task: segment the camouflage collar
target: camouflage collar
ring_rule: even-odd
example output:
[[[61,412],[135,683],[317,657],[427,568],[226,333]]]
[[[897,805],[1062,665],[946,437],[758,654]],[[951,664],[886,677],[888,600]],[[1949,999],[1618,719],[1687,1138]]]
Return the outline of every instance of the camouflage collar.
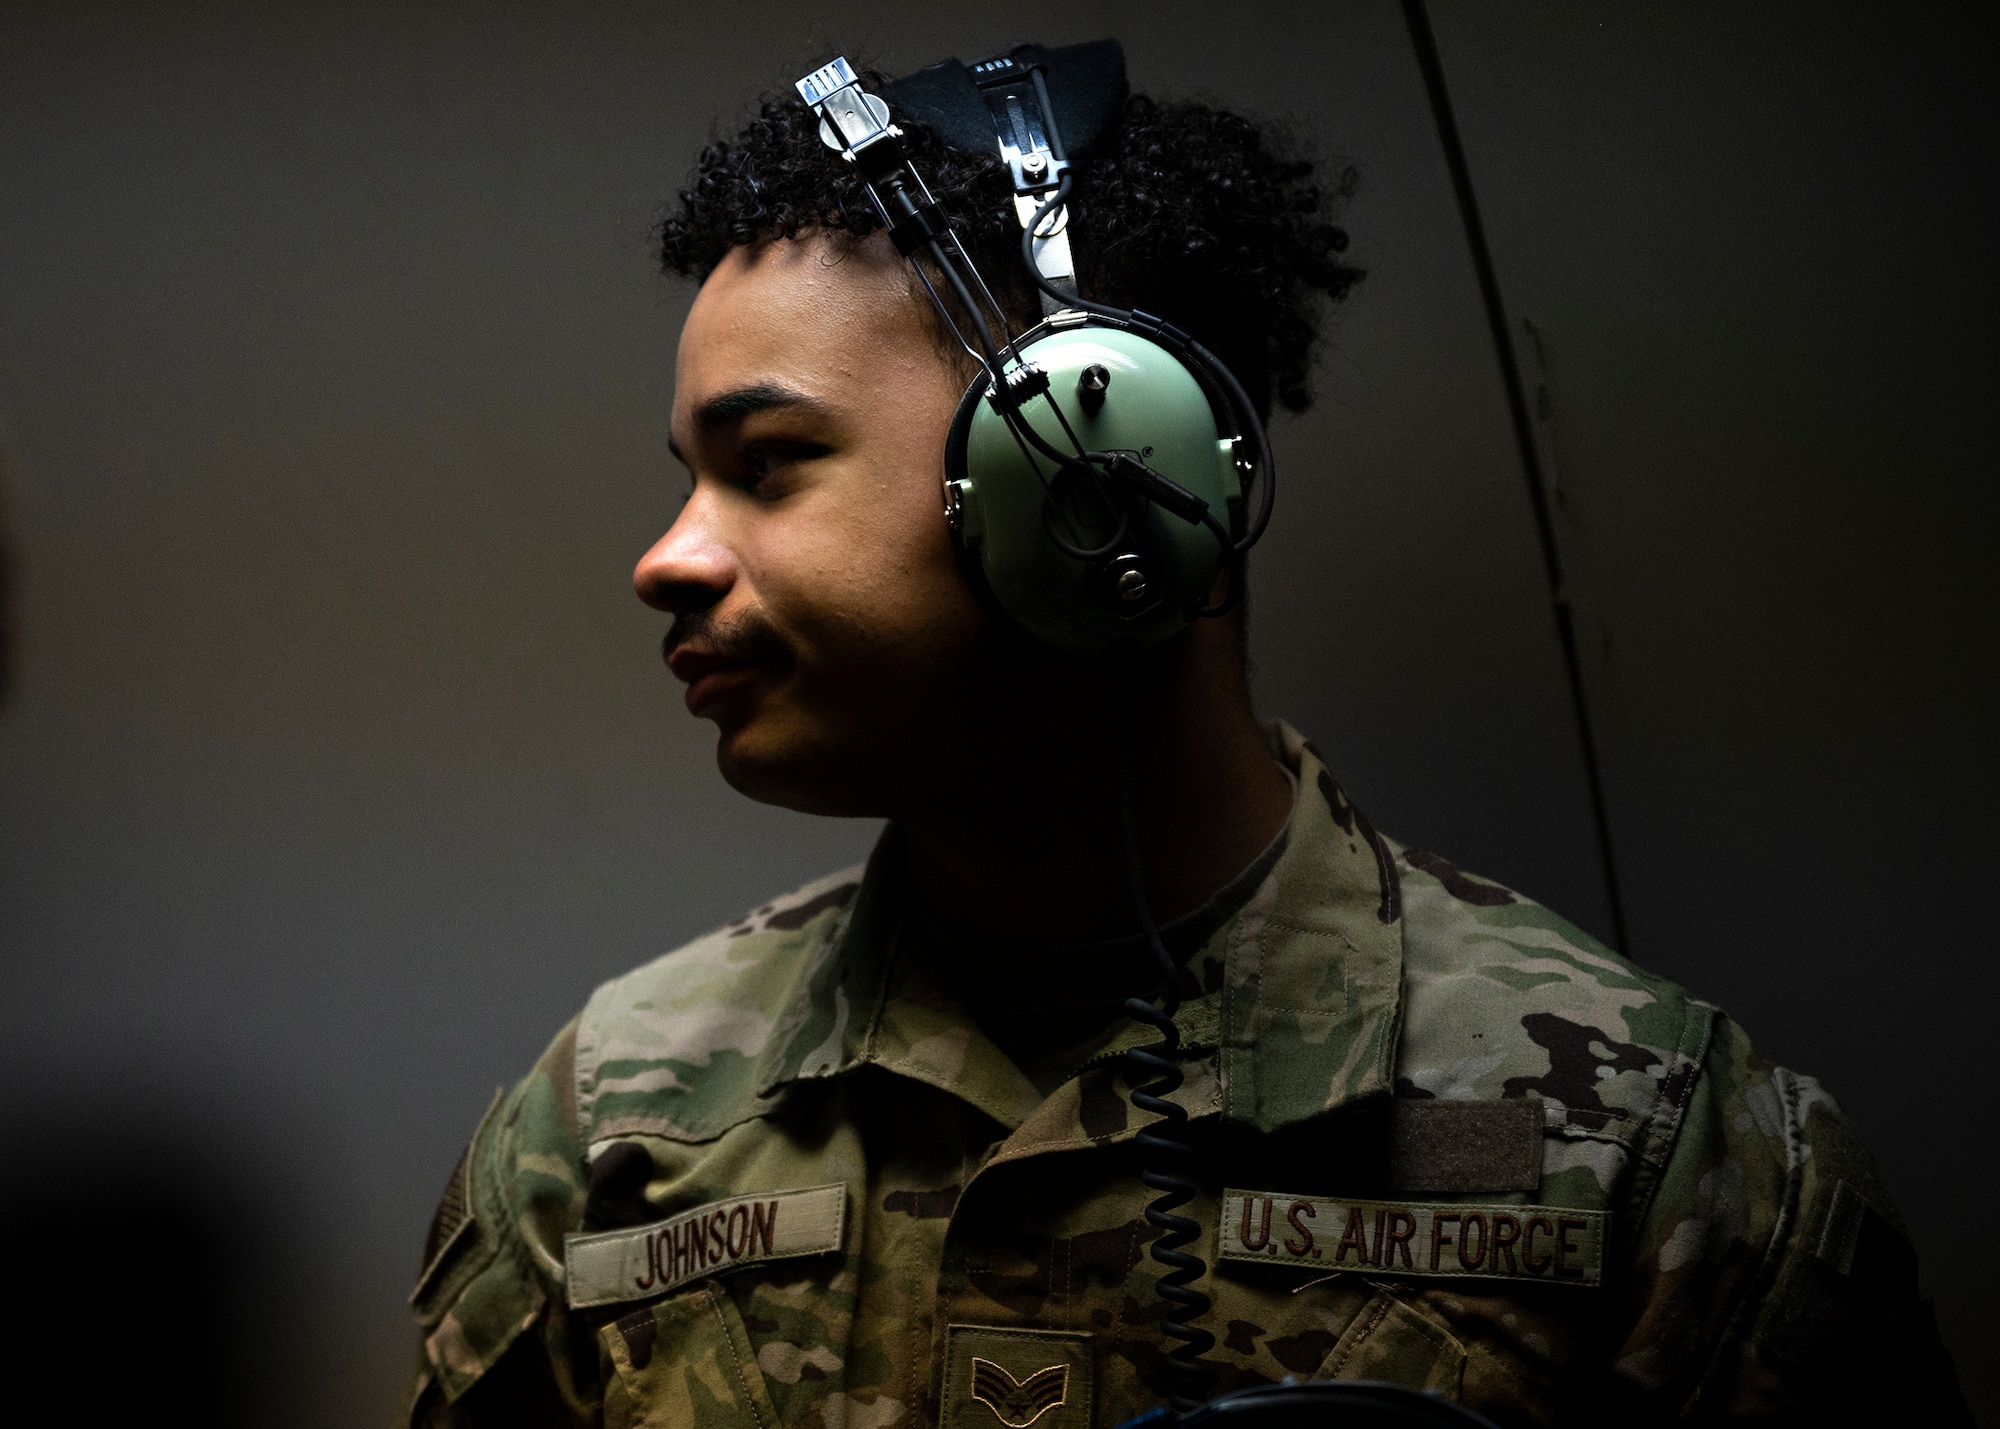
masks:
[[[1300,794],[1287,847],[1272,875],[1223,936],[1229,940],[1222,986],[1220,1079],[1223,1115],[1267,1131],[1367,1098],[1389,1095],[1401,1015],[1404,961],[1400,894],[1393,853],[1326,768],[1315,748],[1282,721],[1271,729],[1275,750],[1300,779]]]
[[[1389,1091],[1401,1011],[1403,956],[1399,892],[1392,853],[1301,735],[1281,722],[1270,729],[1273,751],[1298,775],[1300,792],[1285,853],[1247,905],[1211,938],[1190,963],[1204,992],[1185,1003],[1177,1018],[1188,1051],[1217,1057],[1219,1096],[1202,1108],[1267,1131]],[[1044,1098],[982,1033],[952,990],[901,950],[907,895],[899,830],[892,826],[877,844],[858,894],[809,961],[757,1069],[757,1091],[766,1098],[794,1079],[836,1076],[868,1064],[948,1090],[1014,1130],[1036,1113]],[[1110,1051],[1143,1039],[1137,1028]]]

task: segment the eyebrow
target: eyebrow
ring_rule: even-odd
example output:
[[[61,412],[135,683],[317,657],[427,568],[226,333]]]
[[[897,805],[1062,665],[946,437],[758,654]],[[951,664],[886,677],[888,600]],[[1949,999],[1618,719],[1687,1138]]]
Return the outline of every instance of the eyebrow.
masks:
[[[729,390],[708,399],[695,410],[693,422],[697,430],[705,433],[736,424],[755,414],[775,410],[802,410],[823,414],[827,409],[822,401],[805,392],[775,384],[757,383]],[[685,466],[686,459],[677,440],[670,437],[668,447],[671,454]]]

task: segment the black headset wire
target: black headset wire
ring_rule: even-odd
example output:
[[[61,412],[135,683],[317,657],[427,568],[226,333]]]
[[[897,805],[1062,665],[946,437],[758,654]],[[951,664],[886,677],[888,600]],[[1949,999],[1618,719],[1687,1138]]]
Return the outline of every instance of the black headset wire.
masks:
[[[1129,502],[1118,500],[1107,484],[1118,480],[1144,498],[1204,527],[1217,539],[1229,577],[1228,595],[1218,606],[1197,602],[1188,617],[1220,616],[1242,597],[1244,558],[1268,525],[1274,499],[1275,464],[1260,416],[1232,372],[1192,337],[1152,315],[1090,302],[1047,281],[1036,260],[1033,240],[1044,221],[1062,212],[1073,189],[1067,171],[1023,227],[1021,252],[1033,283],[1063,308],[1081,311],[1159,342],[1199,376],[1205,373],[1235,411],[1238,440],[1248,437],[1253,448],[1245,485],[1260,472],[1258,509],[1241,538],[1233,537],[1203,500],[1127,452],[1088,451],[1040,373],[1024,363],[1009,320],[947,219],[920,242],[960,305],[978,343],[976,352],[913,250],[904,251],[957,342],[985,369],[990,399],[1044,490],[1043,527],[1053,543],[1073,558],[1090,560],[1113,554],[1130,532]],[[1201,1238],[1201,1224],[1178,1212],[1198,1195],[1186,1109],[1168,1098],[1185,1083],[1177,1015],[1189,978],[1168,950],[1150,911],[1135,806],[1139,650],[1126,644],[1112,651],[1117,720],[1119,810],[1124,857],[1135,918],[1163,981],[1159,999],[1131,996],[1122,1007],[1128,1016],[1157,1033],[1158,1040],[1125,1051],[1131,1104],[1154,1119],[1135,1133],[1134,1144],[1148,1159],[1138,1178],[1155,1196],[1143,1213],[1157,1233],[1148,1253],[1163,1269],[1156,1292],[1170,1306],[1160,1328],[1178,1344],[1166,1356],[1178,1385],[1172,1396],[1175,1410],[1193,1410],[1212,1392],[1216,1371],[1203,1360],[1216,1338],[1196,1322],[1213,1307],[1209,1296],[1193,1286],[1209,1272],[1204,1260],[1186,1248]],[[1079,545],[1053,529],[1056,518],[1069,519],[1034,451],[1082,478],[1114,516],[1114,534],[1098,547]],[[1040,65],[1029,68],[1051,155],[1066,166],[1066,157]],[[1073,450],[1066,454],[1042,436],[1021,408],[1037,394],[1046,401]],[[897,172],[882,177],[899,189],[907,177],[923,200],[912,216],[943,214],[927,186],[895,149]],[[863,185],[886,229],[897,230],[889,207],[870,180]],[[985,311],[996,318],[1005,341],[996,341]]]
[[[1091,301],[1058,288],[1043,275],[1034,256],[1033,239],[1048,216],[1065,208],[1072,190],[1072,177],[1065,173],[1052,193],[1039,205],[1023,230],[1020,249],[1030,278],[1042,292],[1069,307],[1127,328],[1136,328],[1206,374],[1222,388],[1228,405],[1234,409],[1239,436],[1249,438],[1255,452],[1249,468],[1258,475],[1259,497],[1256,513],[1241,539],[1224,538],[1224,546],[1246,554],[1265,533],[1274,506],[1276,478],[1275,461],[1265,427],[1254,404],[1230,368],[1194,338],[1169,323],[1135,309],[1123,309]],[[1053,127],[1052,115],[1045,115],[1045,125]],[[1159,481],[1169,480],[1154,473]]]
[[[1004,360],[1001,356],[989,325],[975,303],[965,280],[947,254],[940,239],[932,238],[924,245],[965,311],[978,340],[981,358],[990,379],[999,391],[1004,375]]]
[[[1035,261],[1031,243],[1045,216],[1060,210],[1069,197],[1071,181],[1066,173],[1053,193],[1036,210],[1023,231],[1022,254],[1032,278],[1044,292],[1070,306],[1128,328],[1137,328],[1191,365],[1197,364],[1225,386],[1227,401],[1236,411],[1239,431],[1253,435],[1259,458],[1253,469],[1262,471],[1257,515],[1241,540],[1232,536],[1210,509],[1177,483],[1125,452],[1086,452],[1052,397],[1048,399],[1071,442],[1078,446],[1081,460],[1114,472],[1125,466],[1142,474],[1147,484],[1180,498],[1186,510],[1216,538],[1229,577],[1227,594],[1218,605],[1199,602],[1187,613],[1190,618],[1213,618],[1227,613],[1239,603],[1244,587],[1243,560],[1268,525],[1274,497],[1275,469],[1263,427],[1239,382],[1219,359],[1186,334],[1149,315],[1090,302],[1064,292],[1045,279]],[[1047,449],[1030,427],[1030,436]]]
[[[1067,456],[1046,442],[1020,414],[1006,383],[1006,366],[988,323],[976,305],[966,279],[946,251],[942,240],[933,238],[924,246],[968,316],[979,345],[979,356],[986,370],[995,405],[1049,498],[1045,510],[1045,530],[1058,548],[1077,559],[1095,559],[1111,553],[1124,538],[1128,525],[1122,506],[1115,502],[1109,503],[1116,517],[1116,527],[1110,540],[1099,547],[1089,547],[1070,541],[1049,527],[1048,512],[1059,507],[1047,477],[1027,449],[1029,441],[1061,466],[1089,466],[1078,456]],[[962,247],[958,252],[983,294],[991,295]],[[937,294],[920,266],[914,263],[936,302]],[[948,310],[944,313],[956,334],[958,329]]]
[[[1235,606],[1242,592],[1242,557],[1263,533],[1273,503],[1275,470],[1260,420],[1232,372],[1190,336],[1149,315],[1093,303],[1049,284],[1034,259],[1033,238],[1047,216],[1066,205],[1073,180],[1064,172],[1055,191],[1035,211],[1023,230],[1022,251],[1032,281],[1058,304],[1139,329],[1221,384],[1237,414],[1239,432],[1252,436],[1257,456],[1250,469],[1263,471],[1258,512],[1243,538],[1235,541],[1199,498],[1130,454],[1087,451],[1042,378],[1037,387],[1031,366],[1007,370],[1008,357],[1020,364],[1017,342],[1004,311],[948,221],[921,244],[957,298],[978,342],[976,352],[921,264],[909,253],[921,282],[958,342],[985,370],[993,405],[1045,491],[1044,530],[1054,545],[1072,559],[1095,560],[1113,554],[1129,535],[1130,513],[1107,486],[1109,478],[1122,477],[1144,497],[1204,526],[1216,537],[1230,575],[1228,596],[1216,607],[1199,602],[1187,612],[1190,619],[1220,615]],[[1097,546],[1082,545],[1055,529],[1056,519],[1067,519],[1050,479],[1029,451],[1031,446],[1063,471],[1073,471],[1113,515],[1113,534]],[[1023,397],[1043,395],[1073,448],[1066,454],[1047,440],[1022,411]],[[1052,156],[1067,161],[1041,66],[1029,70]],[[899,156],[896,174],[887,180],[900,189],[906,180],[923,200],[919,211],[942,214],[922,177]],[[889,208],[872,181],[864,181],[865,190],[885,228],[896,228]],[[972,292],[972,284],[1000,326],[1004,340],[998,340]]]
[[[1106,489],[1104,474],[1096,464],[1053,395],[1046,390],[1041,394],[1077,456],[1064,464],[1072,469],[1080,468],[1088,473],[1095,491],[1114,516],[1115,530],[1107,541],[1087,552],[1065,546],[1066,552],[1084,559],[1095,559],[1110,554],[1123,544],[1130,527],[1130,515],[1126,504],[1114,499]],[[1044,510],[1045,528],[1060,506],[1052,498]]]
[[[995,381],[999,380],[1004,356],[1016,356],[1015,339],[1007,313],[985,282],[958,235],[947,220],[939,234],[926,245],[954,287],[981,337],[983,351],[975,355]],[[957,274],[946,257],[943,246],[946,242],[957,252],[985,304],[997,322],[1004,340],[997,343],[975,305],[961,275]],[[944,214],[919,172],[902,157],[900,147],[896,149],[902,172],[907,175],[927,209]],[[886,229],[895,227],[888,208],[871,183],[864,186]],[[932,299],[941,311],[945,308],[920,264],[914,264]],[[948,310],[943,315],[961,344],[969,349]]]
[[[1044,529],[1054,544],[1073,559],[1094,560],[1112,554],[1125,540],[1130,524],[1126,507],[1106,490],[1105,479],[1123,454],[1088,452],[1044,383],[1039,389],[1073,448],[1066,454],[1044,438],[1027,417],[1008,380],[1006,357],[1019,361],[1015,337],[1008,328],[1006,315],[956,234],[947,226],[945,232],[923,245],[967,315],[980,345],[976,355],[986,371],[994,404],[1045,490]],[[1106,541],[1094,547],[1070,540],[1053,528],[1053,519],[1062,510],[1048,479],[1027,449],[1031,445],[1058,466],[1081,475],[1114,517],[1114,531]],[[1036,212],[1022,235],[1031,277],[1059,302],[1131,321],[1135,315],[1085,302],[1046,283],[1032,257],[1032,236],[1046,214],[1061,205],[1071,190],[1067,173],[1054,194]],[[1216,535],[1225,553],[1235,554],[1235,542],[1197,499],[1164,476],[1135,462],[1156,487],[1167,489],[1202,512],[1198,518]],[[1040,67],[1031,70],[1052,154],[1060,161],[1065,154]],[[1190,613],[1196,617],[1222,614],[1236,603],[1242,586],[1236,561],[1231,561],[1230,594],[1220,606],[1199,605]],[[912,264],[961,346],[972,349],[920,264]],[[1234,387],[1234,378],[1207,351],[1177,331],[1164,335],[1179,339],[1206,368],[1215,370]],[[999,341],[973,297],[972,284],[1000,324],[1006,341]],[[1268,519],[1270,483],[1264,484],[1264,507],[1255,531],[1241,549],[1246,551]],[[936,204],[920,175],[906,165],[904,169],[927,204]],[[869,184],[867,193],[886,227],[891,223],[887,207]],[[1237,387],[1236,398],[1244,416],[1254,422],[1256,416]],[[946,251],[948,241],[959,262]]]
[[[1030,469],[1034,471],[1043,488],[1046,498],[1043,510],[1043,529],[1058,549],[1074,559],[1089,562],[1112,554],[1123,544],[1130,528],[1130,516],[1125,504],[1114,499],[1107,490],[1104,475],[1077,443],[1078,456],[1065,456],[1045,441],[1018,409],[1005,406],[1004,399],[995,404]],[[1056,519],[1069,520],[1049,477],[1043,473],[1030,448],[1031,443],[1057,463],[1058,469],[1079,473],[1112,514],[1114,525],[1112,535],[1095,547],[1075,543],[1053,529]],[[1057,417],[1068,431],[1068,424],[1056,406]]]
[[[986,360],[965,337],[957,322],[942,299],[924,266],[920,263],[911,262],[911,266],[922,283],[933,305],[945,322],[962,350],[984,371],[986,367]]]
[[[1076,560],[1095,560],[1111,554],[1124,542],[1130,526],[1125,508],[1105,491],[1103,473],[1083,448],[1052,398],[1048,401],[1076,449],[1069,455],[1050,444],[1025,417],[1008,384],[1002,344],[996,341],[989,323],[976,305],[965,275],[947,252],[942,238],[931,238],[924,246],[966,313],[979,344],[978,357],[986,371],[993,403],[1045,490],[1044,528],[1054,545]],[[1098,546],[1089,546],[1069,539],[1053,529],[1052,518],[1062,510],[1050,482],[1028,449],[1031,444],[1060,468],[1076,470],[1105,503],[1115,519],[1112,535]],[[953,234],[951,244],[985,300],[1004,323],[1005,317],[973,262]],[[963,346],[970,347],[921,265],[913,262],[931,297]],[[886,207],[871,191],[871,198],[886,221]],[[1014,351],[1014,336],[1008,332],[1005,351]]]
[[[1114,552],[1129,532],[1128,508],[1106,491],[1106,479],[1117,476],[1148,499],[1208,528],[1224,554],[1229,592],[1219,605],[1195,604],[1189,618],[1219,616],[1242,598],[1244,559],[1268,527],[1275,499],[1276,463],[1261,416],[1233,372],[1193,337],[1151,314],[1093,303],[1048,281],[1035,258],[1034,238],[1047,218],[1064,210],[1073,187],[1067,172],[1024,225],[1020,250],[1032,282],[1060,305],[1142,333],[1218,386],[1235,414],[1239,442],[1248,437],[1253,455],[1239,467],[1259,489],[1258,507],[1240,538],[1232,535],[1200,499],[1129,453],[1087,451],[1044,381],[1009,385],[1027,373],[1006,315],[950,225],[923,245],[965,312],[980,346],[976,352],[913,252],[912,264],[957,341],[986,371],[991,400],[1045,491],[1044,527],[1055,546],[1078,559],[1095,559]],[[1169,951],[1151,912],[1136,814],[1139,650],[1123,644],[1111,651],[1118,716],[1118,798],[1124,858],[1135,919],[1163,983],[1157,1000],[1133,995],[1122,1006],[1127,1016],[1158,1033],[1158,1040],[1125,1051],[1130,1103],[1155,1119],[1135,1132],[1134,1145],[1149,1158],[1138,1179],[1156,1194],[1143,1213],[1157,1233],[1148,1253],[1163,1269],[1156,1291],[1170,1307],[1160,1326],[1177,1344],[1166,1356],[1178,1386],[1171,1396],[1175,1412],[1197,1410],[1212,1392],[1217,1372],[1203,1360],[1216,1338],[1196,1321],[1212,1309],[1211,1298],[1193,1285],[1208,1274],[1206,1262],[1186,1248],[1201,1238],[1200,1223],[1178,1212],[1198,1195],[1187,1109],[1168,1099],[1185,1084],[1177,1015],[1192,979]],[[1116,517],[1114,535],[1099,547],[1081,547],[1052,529],[1061,506],[1031,447],[1063,469],[1085,477]],[[1066,454],[1047,441],[1022,412],[1023,395],[1043,395],[1074,451]],[[1038,64],[1029,69],[1053,158],[1066,162],[1045,79]],[[998,342],[946,246],[948,242],[1000,324],[1006,341]],[[886,228],[893,227],[888,209],[870,183],[866,189]],[[908,170],[927,206],[937,208],[920,175]]]
[[[1064,172],[1055,190],[1034,210],[1023,230],[1021,252],[1032,281],[1062,307],[1080,311],[1155,340],[1219,388],[1253,454],[1245,466],[1259,488],[1257,510],[1240,538],[1232,535],[1205,502],[1129,453],[1088,451],[1047,386],[1022,361],[1005,314],[950,226],[922,244],[963,311],[978,344],[975,351],[921,263],[912,263],[958,342],[984,367],[992,403],[1045,491],[1044,528],[1053,543],[1073,558],[1089,560],[1112,554],[1129,535],[1130,512],[1106,487],[1113,479],[1207,529],[1218,543],[1229,578],[1228,594],[1217,606],[1199,602],[1186,613],[1192,618],[1221,616],[1242,598],[1244,557],[1268,526],[1275,495],[1275,463],[1258,412],[1229,368],[1188,334],[1149,314],[1093,303],[1048,282],[1035,259],[1034,240],[1043,223],[1066,207],[1073,180]],[[1157,1233],[1148,1253],[1163,1268],[1156,1291],[1169,1306],[1161,1331],[1177,1343],[1167,1357],[1177,1382],[1173,1404],[1182,1412],[1196,1407],[1212,1390],[1216,1372],[1203,1358],[1216,1342],[1211,1331],[1194,1323],[1211,1309],[1211,1298],[1193,1285],[1209,1272],[1203,1259],[1186,1248],[1200,1239],[1201,1225],[1178,1211],[1197,1196],[1186,1109],[1168,1098],[1184,1084],[1178,1014],[1188,976],[1172,957],[1151,914],[1135,808],[1138,651],[1122,647],[1113,652],[1120,747],[1118,773],[1121,833],[1133,912],[1163,980],[1160,998],[1130,997],[1122,1009],[1159,1038],[1125,1052],[1132,1105],[1154,1119],[1135,1132],[1134,1144],[1148,1159],[1138,1178],[1155,1196],[1143,1213]],[[1071,540],[1053,528],[1056,517],[1067,518],[1035,453],[1084,479],[1111,511],[1116,526],[1109,540],[1093,548]],[[1043,436],[1021,407],[1036,394],[1045,398],[1073,451],[1065,453]],[[1066,160],[1044,77],[1037,65],[1030,72],[1053,158]],[[972,290],[974,285],[1006,337],[999,342]],[[869,194],[886,226],[891,223],[887,207],[869,184]],[[920,175],[909,174],[927,204],[936,207]]]
[[[1106,488],[1114,454],[1087,451],[1042,379],[1039,389],[1073,447],[1067,454],[1045,439],[1022,410],[1022,395],[1012,384],[1031,372],[1028,368],[1006,369],[1009,356],[1019,363],[1018,345],[1005,313],[947,219],[942,231],[926,239],[922,245],[949,285],[972,327],[979,349],[974,350],[920,262],[911,262],[930,297],[959,343],[985,368],[992,402],[1045,492],[1044,529],[1053,544],[1071,558],[1088,561],[1108,556],[1124,543],[1131,522],[1126,507]],[[1072,540],[1054,528],[1057,518],[1066,519],[1049,479],[1027,449],[1032,446],[1061,469],[1075,472],[1112,514],[1114,528],[1109,538],[1094,547]],[[1039,67],[1032,73],[1051,151],[1060,160],[1064,152]],[[898,185],[906,178],[931,212],[942,212],[919,173],[905,162],[899,163]],[[863,186],[886,228],[894,227],[889,207],[870,181]],[[1198,501],[1164,476],[1145,468],[1151,482],[1198,506]],[[973,286],[1000,327],[1003,340],[998,340],[973,294]],[[1216,614],[1233,603],[1239,582],[1232,579],[1230,600],[1217,609],[1198,607],[1194,615]],[[1050,288],[1057,298],[1069,304],[1071,296]],[[1069,193],[1066,174],[1058,197]],[[1031,276],[1042,280],[1030,257]]]
[[[1158,1041],[1130,1048],[1125,1054],[1132,1105],[1155,1119],[1137,1131],[1133,1143],[1149,1157],[1138,1176],[1144,1187],[1159,1194],[1145,1207],[1144,1218],[1158,1233],[1150,1247],[1151,1258],[1165,1269],[1157,1281],[1157,1293],[1170,1307],[1160,1329],[1178,1343],[1166,1356],[1175,1376],[1174,1409],[1186,1412],[1208,1397],[1216,1374],[1202,1359],[1215,1342],[1211,1331],[1192,1322],[1209,1313],[1212,1299],[1192,1284],[1207,1275],[1207,1264],[1185,1248],[1201,1237],[1200,1223],[1177,1212],[1197,1195],[1198,1187],[1190,1175],[1195,1152],[1187,1139],[1188,1110],[1168,1098],[1183,1085],[1180,1031],[1175,1020],[1189,976],[1169,952],[1151,913],[1135,809],[1138,731],[1138,654],[1134,648],[1114,651],[1114,679],[1119,712],[1116,727],[1121,834],[1133,911],[1164,984],[1158,1002],[1137,995],[1127,998],[1122,1008],[1129,1017],[1157,1032]]]
[[[1168,1098],[1184,1084],[1177,1014],[1189,976],[1168,951],[1151,912],[1136,813],[1139,663],[1136,649],[1115,650],[1113,677],[1117,688],[1120,822],[1133,913],[1164,982],[1159,1002],[1133,995],[1123,1004],[1127,1016],[1158,1033],[1158,1040],[1126,1052],[1131,1104],[1155,1119],[1135,1132],[1135,1145],[1149,1157],[1138,1178],[1155,1196],[1143,1213],[1157,1233],[1148,1253],[1163,1269],[1155,1291],[1170,1306],[1160,1329],[1178,1344],[1166,1356],[1177,1381],[1172,1406],[1183,1413],[1197,1407],[1214,1389],[1215,1372],[1203,1359],[1216,1342],[1210,1329],[1195,1323],[1212,1309],[1212,1299],[1193,1284],[1207,1276],[1207,1264],[1187,1248],[1201,1237],[1200,1223],[1178,1212],[1197,1195],[1186,1109]],[[1036,258],[1033,241],[1045,220],[1063,211],[1073,188],[1067,171],[1022,228],[1021,255],[1032,282],[1057,303],[1129,327],[1139,327],[1214,377],[1236,410],[1238,431],[1252,436],[1256,469],[1263,473],[1257,514],[1241,540],[1235,540],[1208,508],[1162,475],[1122,454],[1091,454],[1110,463],[1131,462],[1156,484],[1179,491],[1217,540],[1229,574],[1229,593],[1218,606],[1197,605],[1195,617],[1222,615],[1242,598],[1244,557],[1268,526],[1275,490],[1275,465],[1261,420],[1233,373],[1202,346],[1170,325],[1065,292],[1046,279]],[[1053,158],[1066,160],[1044,75],[1039,64],[1029,69]],[[1082,445],[1051,396],[1066,435],[1080,449]]]

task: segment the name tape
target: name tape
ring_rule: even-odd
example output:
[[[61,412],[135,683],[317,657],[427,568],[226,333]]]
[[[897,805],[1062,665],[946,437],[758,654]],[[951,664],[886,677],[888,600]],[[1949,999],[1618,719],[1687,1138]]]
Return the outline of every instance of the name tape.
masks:
[[[845,1182],[826,1186],[717,1201],[660,1222],[633,1229],[565,1237],[567,1296],[571,1308],[583,1308],[660,1295],[696,1278],[753,1264],[836,1251],[842,1248],[846,1201]]]
[[[1226,1189],[1220,1231],[1220,1257],[1226,1260],[1405,1276],[1506,1279],[1581,1286],[1600,1285],[1608,1217],[1606,1212],[1530,1205],[1338,1200]]]

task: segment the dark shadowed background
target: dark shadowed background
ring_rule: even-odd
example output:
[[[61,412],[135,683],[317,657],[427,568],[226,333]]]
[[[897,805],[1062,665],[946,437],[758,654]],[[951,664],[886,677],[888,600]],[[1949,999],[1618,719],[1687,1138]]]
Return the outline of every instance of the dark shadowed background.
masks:
[[[1112,3],[507,5],[428,8],[9,5],[0,21],[0,412],[18,564],[18,680],[0,726],[0,1224],[12,1268],[0,1358],[85,1372],[93,1404],[200,1404],[211,1423],[376,1424],[394,1415],[414,1342],[402,1303],[433,1202],[495,1084],[515,1078],[597,982],[865,850],[875,830],[750,806],[728,791],[656,656],[661,621],[630,597],[629,566],[674,514],[681,482],[664,451],[673,344],[689,292],[654,275],[647,230],[713,124],[837,49],[894,71],[1020,39],[1124,38],[1135,83],[1286,120],[1305,147],[1362,177],[1348,220],[1368,277],[1334,324],[1315,411],[1277,431],[1289,483],[1254,577],[1260,697],[1315,737],[1378,824],[1609,931],[1573,725],[1492,351],[1418,72],[1396,6]],[[1990,1075],[1996,956],[1994,442],[1996,31],[1990,6],[1439,4],[1434,17],[1507,298],[1547,399],[1541,435],[1561,497],[1636,958],[1729,1008],[1773,1058],[1820,1075],[1865,1128],[1908,1215],[1973,1400],[2000,1423]]]

